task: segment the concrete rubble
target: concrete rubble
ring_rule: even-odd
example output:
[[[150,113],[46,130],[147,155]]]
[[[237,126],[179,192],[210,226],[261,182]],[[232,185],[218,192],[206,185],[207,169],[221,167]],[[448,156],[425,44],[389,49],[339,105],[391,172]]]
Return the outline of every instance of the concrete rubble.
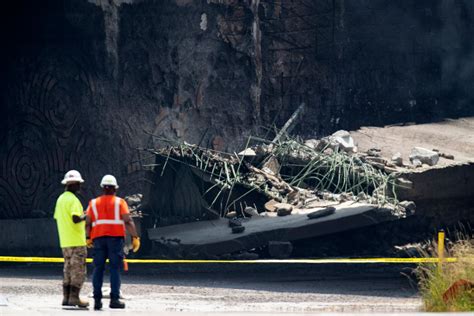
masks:
[[[228,153],[218,152],[190,144],[177,144],[156,150],[150,150],[156,157],[154,184],[165,187],[164,179],[174,179],[174,186],[186,186],[178,181],[195,182],[198,189],[193,197],[179,196],[175,199],[201,200],[188,208],[195,207],[194,218],[190,216],[182,221],[149,229],[148,234],[153,242],[166,244],[168,240],[179,241],[181,252],[171,255],[179,257],[195,256],[207,258],[229,254],[235,256],[243,252],[262,247],[268,247],[270,257],[285,257],[291,254],[286,243],[303,238],[307,238],[400,219],[413,214],[415,209],[414,202],[399,203],[394,189],[398,178],[392,170],[396,170],[397,165],[382,157],[376,148],[359,154],[354,140],[347,131],[338,131],[329,137],[318,140],[313,139],[305,141],[288,138],[282,139],[276,142],[254,139],[252,145],[238,153]],[[183,168],[189,169],[189,180],[175,178],[176,169],[183,173]],[[218,214],[217,218],[210,219],[199,216],[211,212]]]
[[[398,152],[394,154],[391,159],[391,162],[397,166],[401,167],[402,165],[403,167],[403,159],[401,155],[402,154]]]
[[[370,226],[370,231],[383,239],[376,242],[363,241],[374,247],[383,247],[393,255],[403,255],[403,245],[414,244],[432,236],[433,230],[463,221],[472,223],[473,171],[474,166],[472,156],[460,149],[474,147],[465,142],[460,146],[447,141],[449,137],[430,138],[431,143],[417,137],[426,130],[447,131],[438,127],[409,125],[405,127],[363,128],[348,135],[343,130],[322,139],[302,139],[282,135],[276,142],[258,138],[250,138],[246,147],[240,154],[213,151],[190,144],[170,143],[169,147],[149,151],[156,156],[154,184],[150,193],[152,209],[157,210],[155,227],[148,230],[149,236],[160,250],[170,240],[178,244],[179,252],[168,253],[165,257],[232,258],[263,256],[277,257],[275,249],[279,243],[300,243],[317,237],[320,250],[315,255],[333,254],[331,244],[337,243],[341,246],[352,230],[361,232]],[[179,194],[165,192],[170,185],[181,189]],[[191,201],[179,210],[184,201]],[[454,120],[446,124],[460,124]],[[270,255],[270,242],[274,247]],[[291,256],[299,254],[293,250]],[[209,217],[211,210],[215,216]]]
[[[413,148],[409,158],[410,158],[410,162],[411,160],[414,165],[419,165],[419,162],[424,163],[430,166],[432,166],[436,165],[439,160],[439,153],[425,148],[420,147],[416,147],[414,148]]]
[[[139,193],[136,194],[130,195],[129,195],[124,198],[127,203],[129,207],[129,210],[133,218],[134,217],[141,217],[142,215],[142,204],[143,194]]]
[[[338,150],[344,151],[348,153],[353,153],[357,152],[357,148],[353,139],[348,131],[340,130],[327,137],[325,137],[318,141],[313,139],[305,141],[305,146],[307,143],[310,147],[321,150],[329,148],[334,151],[340,151]]]

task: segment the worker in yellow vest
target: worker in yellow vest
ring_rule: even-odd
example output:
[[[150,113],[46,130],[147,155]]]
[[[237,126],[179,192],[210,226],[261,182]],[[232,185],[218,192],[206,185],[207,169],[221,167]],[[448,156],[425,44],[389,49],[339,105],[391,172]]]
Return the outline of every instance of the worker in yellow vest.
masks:
[[[109,308],[125,308],[125,304],[119,300],[120,294],[120,270],[123,266],[124,251],[123,253],[125,232],[126,228],[132,237],[133,252],[137,252],[140,246],[140,241],[133,220],[130,216],[128,206],[126,201],[116,196],[116,192],[119,187],[116,178],[111,175],[105,175],[102,179],[100,184],[103,190],[103,195],[90,201],[87,211],[87,245],[94,248],[93,262],[94,264],[93,281],[94,309],[99,311],[102,307],[102,288],[106,259],[109,259],[110,279],[111,286],[110,301]]]
[[[63,282],[63,306],[77,306],[83,308],[87,308],[89,303],[80,299],[79,294],[86,277],[86,259],[87,255],[86,242],[85,222],[86,216],[84,213],[83,207],[76,195],[80,190],[81,185],[84,181],[78,171],[74,170],[70,170],[65,175],[61,183],[65,186],[65,192],[61,194],[57,200],[55,208],[54,217],[56,221],[59,235],[60,246],[64,257]]]

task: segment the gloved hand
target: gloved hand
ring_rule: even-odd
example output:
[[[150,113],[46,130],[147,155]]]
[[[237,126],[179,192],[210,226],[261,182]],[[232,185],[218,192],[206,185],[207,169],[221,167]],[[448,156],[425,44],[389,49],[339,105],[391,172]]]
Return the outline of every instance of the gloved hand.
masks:
[[[139,250],[140,246],[140,238],[138,237],[132,237],[132,250],[133,252],[137,252]]]
[[[93,248],[93,243],[92,239],[88,238],[86,240],[86,244],[87,248]]]

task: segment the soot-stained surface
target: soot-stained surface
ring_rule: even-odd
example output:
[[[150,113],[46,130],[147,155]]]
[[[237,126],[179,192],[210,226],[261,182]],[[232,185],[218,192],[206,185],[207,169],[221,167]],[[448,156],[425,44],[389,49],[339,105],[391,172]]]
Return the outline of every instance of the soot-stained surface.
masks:
[[[149,134],[217,147],[224,150],[238,148],[248,134],[264,134],[263,127],[275,124],[280,127],[302,101],[307,103],[307,112],[295,132],[305,135],[320,136],[341,128],[354,129],[361,125],[379,125],[404,121],[430,121],[473,114],[471,84],[474,75],[472,40],[474,4],[470,1],[346,1],[192,0],[144,1],[132,0],[53,0],[37,1],[20,0],[3,4],[0,28],[3,43],[0,55],[0,199],[0,218],[44,217],[52,214],[55,199],[62,189],[59,182],[66,170],[74,168],[81,171],[86,180],[83,202],[99,192],[98,182],[105,173],[112,173],[118,177],[123,194],[143,191],[145,183],[137,161],[142,158],[135,148],[159,145],[158,139]]]

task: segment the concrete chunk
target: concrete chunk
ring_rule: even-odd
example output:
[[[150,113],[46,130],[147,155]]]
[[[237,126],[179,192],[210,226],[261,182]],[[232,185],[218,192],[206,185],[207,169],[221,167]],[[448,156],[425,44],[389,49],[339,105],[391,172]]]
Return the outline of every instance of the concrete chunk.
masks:
[[[331,135],[323,138],[316,145],[316,150],[321,151],[328,149],[330,149],[337,152],[341,150],[349,153],[353,153],[357,152],[357,148],[352,137],[351,137],[350,133],[344,130],[339,130]]]
[[[257,210],[255,208],[247,206],[244,210],[245,215],[252,217],[253,216],[259,216],[259,214]]]
[[[410,213],[414,213],[416,209],[416,204],[412,201],[402,201],[398,204],[401,206]]]
[[[422,147],[414,147],[411,152],[410,157],[409,157],[411,162],[415,165],[414,160],[418,160],[422,163],[427,164],[431,166],[436,165],[439,160],[439,153],[436,152]]]
[[[242,224],[237,218],[233,218],[228,221],[228,226],[232,228],[234,227],[241,226],[242,226]]]
[[[414,159],[410,161],[412,162],[412,164],[415,168],[422,167],[422,162],[418,159]]]
[[[323,209],[312,212],[306,215],[309,219],[313,219],[322,217],[327,216],[333,214],[336,210],[336,208],[331,206],[330,206]]]
[[[238,153],[238,156],[251,157],[256,156],[256,152],[251,148],[248,148]]]
[[[280,168],[280,164],[278,160],[275,156],[272,155],[266,160],[262,167],[262,170],[273,175],[275,175],[279,174]]]
[[[343,130],[339,130],[331,135],[332,140],[333,139],[339,144],[340,148],[349,153],[353,153],[357,152],[357,148],[355,144],[353,139],[348,131]]]
[[[403,166],[403,160],[402,156],[400,152],[398,152],[394,154],[391,159],[392,163],[393,163],[397,166]]]
[[[284,216],[289,215],[291,214],[293,210],[293,206],[289,204],[285,203],[279,203],[275,204],[275,209],[277,213],[278,216]]]
[[[309,140],[305,140],[304,145],[312,149],[316,149],[317,148],[320,141],[316,139],[307,139]]]

